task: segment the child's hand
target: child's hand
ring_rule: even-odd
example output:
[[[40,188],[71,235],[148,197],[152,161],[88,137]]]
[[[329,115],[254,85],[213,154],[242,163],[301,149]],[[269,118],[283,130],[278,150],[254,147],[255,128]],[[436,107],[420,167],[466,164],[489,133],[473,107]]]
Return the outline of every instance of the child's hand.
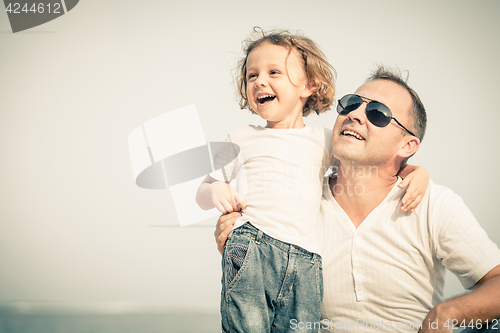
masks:
[[[420,167],[414,167],[414,170],[408,174],[398,186],[400,188],[408,187],[404,196],[402,200],[401,210],[406,211],[410,210],[413,211],[418,205],[421,201],[424,195],[428,185],[429,180],[429,176],[427,172],[424,168]]]
[[[237,192],[228,184],[220,181],[217,181],[210,184],[209,191],[212,202],[215,207],[222,213],[229,213],[235,211],[245,210],[247,206],[242,196]]]

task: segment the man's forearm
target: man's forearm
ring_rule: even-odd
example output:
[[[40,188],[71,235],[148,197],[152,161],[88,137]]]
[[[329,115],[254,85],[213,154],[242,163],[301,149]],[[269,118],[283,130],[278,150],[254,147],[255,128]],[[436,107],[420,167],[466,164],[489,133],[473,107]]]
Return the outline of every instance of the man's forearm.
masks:
[[[449,300],[438,305],[444,313],[447,313],[450,319],[457,319],[460,324],[464,319],[467,324],[472,320],[475,322],[479,320],[485,321],[494,319],[500,317],[500,275],[497,275],[486,281],[473,291],[469,293]]]
[[[423,322],[422,328],[418,333],[435,332],[452,332],[451,326],[455,325],[464,327],[465,326],[485,327],[486,323],[491,323],[493,319],[500,318],[500,265],[492,269],[479,281],[475,290],[469,293],[449,300],[441,303],[430,310]]]
[[[465,295],[460,296],[441,303],[436,306],[429,312],[424,320],[422,328],[418,333],[435,332],[452,332],[453,325],[464,327],[486,327],[487,324],[490,328],[494,325],[499,324],[491,321],[500,317],[500,275],[496,275],[485,281],[473,291]],[[498,272],[500,265],[493,269]]]

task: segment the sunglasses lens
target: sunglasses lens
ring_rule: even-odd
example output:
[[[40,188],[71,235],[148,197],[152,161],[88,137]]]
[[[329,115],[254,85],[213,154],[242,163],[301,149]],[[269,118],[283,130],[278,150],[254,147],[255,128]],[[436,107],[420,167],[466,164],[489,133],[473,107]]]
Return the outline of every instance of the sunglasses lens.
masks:
[[[366,111],[366,115],[369,121],[374,125],[378,127],[383,127],[387,126],[390,122],[392,118],[392,113],[388,107],[378,102],[371,102],[367,104]]]
[[[360,106],[363,102],[363,101],[359,96],[350,94],[343,97],[339,102],[337,108],[337,112],[342,115],[346,115],[352,111],[353,111],[360,107]]]

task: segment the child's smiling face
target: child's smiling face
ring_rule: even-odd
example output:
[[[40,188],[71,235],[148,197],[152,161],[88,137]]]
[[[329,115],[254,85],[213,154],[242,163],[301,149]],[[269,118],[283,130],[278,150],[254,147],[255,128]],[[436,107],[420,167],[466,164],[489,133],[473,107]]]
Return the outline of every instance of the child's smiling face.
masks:
[[[249,104],[256,113],[267,121],[267,127],[274,128],[304,128],[302,111],[308,98],[312,93],[310,89],[302,60],[298,51],[293,48],[291,52],[285,47],[266,42],[252,50],[247,59],[246,69],[247,93]]]

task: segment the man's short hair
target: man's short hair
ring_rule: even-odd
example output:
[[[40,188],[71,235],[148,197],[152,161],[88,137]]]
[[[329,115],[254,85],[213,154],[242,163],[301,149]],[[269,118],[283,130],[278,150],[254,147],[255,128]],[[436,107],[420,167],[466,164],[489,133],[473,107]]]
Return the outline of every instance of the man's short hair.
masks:
[[[366,81],[367,82],[375,80],[388,80],[394,82],[407,90],[411,96],[412,100],[412,106],[410,113],[411,124],[408,125],[412,132],[422,141],[425,134],[427,122],[427,115],[424,106],[417,93],[407,84],[407,80],[403,79],[400,70],[391,69],[387,69],[383,66],[378,66],[378,68],[370,75]]]

